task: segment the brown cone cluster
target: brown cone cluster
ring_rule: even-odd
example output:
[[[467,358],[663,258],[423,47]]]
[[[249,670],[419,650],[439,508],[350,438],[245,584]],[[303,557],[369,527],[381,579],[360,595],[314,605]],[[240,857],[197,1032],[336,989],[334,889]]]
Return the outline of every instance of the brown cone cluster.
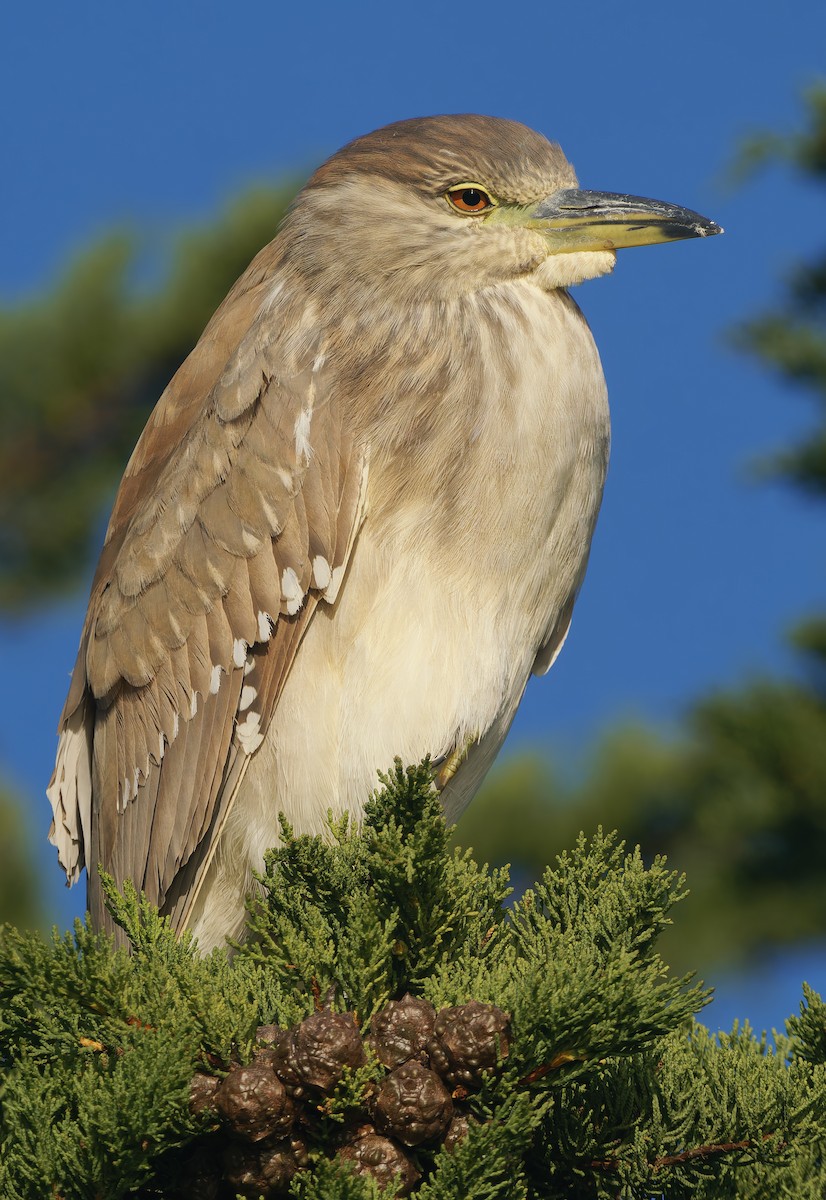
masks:
[[[483,1072],[493,1069],[509,1052],[509,1016],[494,1005],[472,1001],[464,1005],[442,1009],[435,1020],[433,1036],[428,1046],[432,1068],[450,1083],[471,1088],[480,1086],[483,1080]]]
[[[380,1186],[385,1187],[396,1181],[397,1195],[408,1196],[420,1178],[420,1173],[411,1159],[393,1139],[379,1135],[372,1127],[366,1126],[344,1144],[338,1152],[338,1158],[351,1164],[356,1174],[372,1176]]]
[[[238,1195],[252,1198],[285,1196],[295,1173],[310,1165],[310,1151],[333,1153],[358,1174],[371,1176],[383,1187],[395,1181],[398,1196],[409,1196],[422,1176],[416,1151],[446,1145],[452,1149],[466,1134],[472,1119],[462,1108],[462,1101],[483,1082],[484,1073],[495,1070],[509,1052],[509,1016],[493,1005],[473,1002],[437,1012],[427,1001],[407,995],[375,1015],[364,1037],[353,1014],[319,1010],[288,1031],[270,1024],[257,1030],[259,1048],[250,1064],[233,1066],[222,1080],[202,1072],[192,1077],[190,1110],[213,1118],[216,1128],[194,1150],[185,1169],[178,1195],[218,1200]],[[334,1091],[346,1067],[356,1068],[367,1062],[365,1043],[388,1072],[365,1096],[362,1111],[342,1130],[336,1147],[330,1144],[329,1125],[321,1132],[324,1099]]]

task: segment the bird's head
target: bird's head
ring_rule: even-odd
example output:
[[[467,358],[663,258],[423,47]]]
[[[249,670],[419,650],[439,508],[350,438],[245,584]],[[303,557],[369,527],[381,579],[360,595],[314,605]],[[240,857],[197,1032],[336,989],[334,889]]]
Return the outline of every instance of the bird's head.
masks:
[[[671,204],[631,196],[579,190],[575,173],[559,147],[526,126],[509,120],[468,114],[419,118],[394,123],[351,142],[320,167],[299,195],[288,223],[290,240],[305,272],[326,277],[329,286],[351,293],[355,284],[398,297],[443,299],[527,275],[545,289],[566,287],[611,271],[619,248],[719,233],[721,228],[698,214]]]

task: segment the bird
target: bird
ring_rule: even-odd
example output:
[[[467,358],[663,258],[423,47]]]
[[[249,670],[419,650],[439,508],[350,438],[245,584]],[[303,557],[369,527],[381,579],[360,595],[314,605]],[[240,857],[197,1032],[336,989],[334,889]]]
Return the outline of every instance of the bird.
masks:
[[[100,556],[59,732],[55,770],[47,790],[54,814],[50,837],[70,884],[86,869],[88,907],[94,927],[112,931],[99,872],[133,883],[181,931],[190,930],[204,953],[243,933],[246,899],[266,850],[279,842],[279,812],[301,833],[324,833],[330,810],[358,821],[380,769],[429,757],[447,819],[454,820],[473,796],[503,742],[531,674],[545,674],[563,646],[586,568],[608,464],[610,433],[606,386],[593,335],[568,289],[613,270],[617,249],[718,234],[721,227],[687,208],[631,195],[583,190],[559,145],[517,121],[473,113],[405,119],[356,138],[319,167],[298,194],[276,235],[236,282],[160,398],[125,469]]]

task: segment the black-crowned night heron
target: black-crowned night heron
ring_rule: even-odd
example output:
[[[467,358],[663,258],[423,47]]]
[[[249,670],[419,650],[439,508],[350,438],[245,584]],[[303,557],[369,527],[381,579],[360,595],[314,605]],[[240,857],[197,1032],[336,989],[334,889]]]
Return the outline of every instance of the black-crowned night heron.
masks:
[[[472,797],[504,738],[531,673],[545,673],[563,644],[586,566],[609,454],[609,412],[598,352],[568,286],[612,271],[617,248],[718,233],[719,226],[683,208],[636,197],[581,190],[560,148],[519,123],[465,114],[403,121],[356,140],[323,164],[300,193],[279,233],[236,283],[156,406],[126,469],[111,517],[61,725],[57,764],[49,792],[54,811],[52,837],[70,882],[87,866],[92,918],[106,924],[97,866],[136,885],[207,949],[242,928],[244,898],[265,849],[278,841],[280,810],[299,831],[321,831],[329,808],[358,815],[381,767],[432,755],[447,814],[454,817]]]

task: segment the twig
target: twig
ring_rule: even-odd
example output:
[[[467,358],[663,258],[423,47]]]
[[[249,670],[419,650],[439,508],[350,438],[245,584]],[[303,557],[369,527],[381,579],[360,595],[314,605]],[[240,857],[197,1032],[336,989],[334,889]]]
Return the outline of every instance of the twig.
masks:
[[[677,1154],[664,1156],[655,1160],[651,1170],[656,1171],[664,1167],[675,1165],[697,1159],[752,1148],[755,1144],[754,1139],[744,1139],[737,1142],[733,1142],[710,1144],[690,1148]],[[772,1137],[773,1133],[767,1133],[762,1135],[761,1141],[766,1141]],[[780,1143],[781,1147],[786,1143]]]
[[[586,1056],[568,1051],[560,1051],[549,1062],[533,1069],[525,1076],[519,1080],[517,1086],[523,1086],[532,1083],[565,1065],[580,1061],[585,1061]]]
[[[686,1163],[701,1158],[707,1158],[717,1155],[751,1149],[755,1144],[755,1139],[744,1139],[740,1141],[708,1144],[689,1148],[679,1153],[663,1156],[654,1160],[649,1166],[653,1174],[663,1168]],[[591,1169],[609,1171],[617,1170],[619,1164],[619,1158],[599,1160],[592,1160],[590,1164]],[[762,1134],[762,1141],[766,1141],[775,1135],[771,1133]],[[782,1142],[778,1144],[781,1148],[786,1144]]]

